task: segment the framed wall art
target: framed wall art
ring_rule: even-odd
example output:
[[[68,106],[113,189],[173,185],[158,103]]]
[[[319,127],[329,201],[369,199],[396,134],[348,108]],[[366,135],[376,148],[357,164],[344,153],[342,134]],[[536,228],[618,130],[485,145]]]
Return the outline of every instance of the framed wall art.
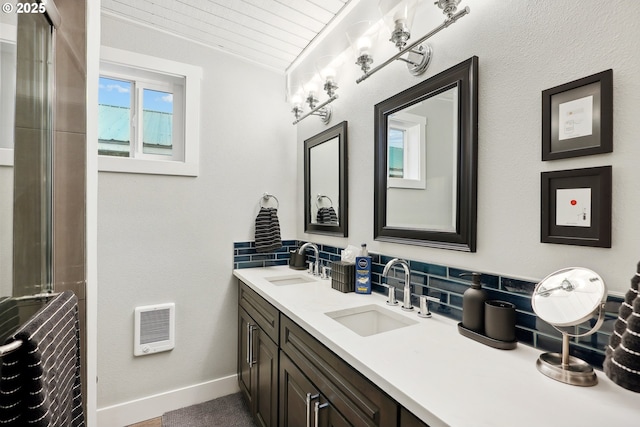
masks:
[[[541,242],[609,248],[611,247],[612,166],[545,172],[541,173]]]
[[[542,161],[612,152],[613,148],[613,73],[611,69],[552,88],[542,91]]]

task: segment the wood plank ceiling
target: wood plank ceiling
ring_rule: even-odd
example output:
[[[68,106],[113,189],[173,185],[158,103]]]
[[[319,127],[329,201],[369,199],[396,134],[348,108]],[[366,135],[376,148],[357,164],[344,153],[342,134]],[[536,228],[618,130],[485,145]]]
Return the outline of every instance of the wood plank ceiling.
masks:
[[[284,72],[313,40],[351,0],[102,0],[102,8],[105,12],[125,17],[186,38],[251,60],[264,66]]]

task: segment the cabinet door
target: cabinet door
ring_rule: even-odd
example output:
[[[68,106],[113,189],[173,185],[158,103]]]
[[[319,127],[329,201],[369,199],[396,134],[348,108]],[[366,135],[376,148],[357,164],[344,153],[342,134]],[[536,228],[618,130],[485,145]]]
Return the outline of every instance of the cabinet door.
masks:
[[[280,427],[353,427],[329,402],[325,396],[321,395],[313,385],[286,355],[281,352],[280,369]]]
[[[238,349],[237,353],[238,357],[238,363],[237,363],[239,387],[247,400],[250,408],[253,407],[252,390],[252,370],[249,366],[248,360],[250,343],[249,340],[249,332],[248,328],[253,324],[249,315],[242,308],[238,308]]]
[[[278,349],[276,345],[261,328],[256,328],[253,333],[253,352],[255,363],[252,368],[252,378],[255,382],[252,387],[253,393],[253,410],[259,426],[264,427],[276,427],[277,423],[278,407]]]
[[[280,374],[279,427],[306,427],[310,426],[312,417],[311,408],[312,402],[307,402],[307,396],[317,399],[319,396],[319,392],[284,353],[280,352]]]

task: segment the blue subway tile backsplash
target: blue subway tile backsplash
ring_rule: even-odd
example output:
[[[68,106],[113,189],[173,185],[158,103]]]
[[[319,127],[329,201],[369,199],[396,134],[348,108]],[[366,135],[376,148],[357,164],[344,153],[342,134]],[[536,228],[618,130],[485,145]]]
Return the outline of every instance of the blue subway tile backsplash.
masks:
[[[482,284],[491,299],[503,300],[515,304],[517,312],[516,325],[516,337],[519,342],[547,351],[559,352],[561,348],[561,334],[551,326],[537,317],[533,311],[530,300],[537,283],[517,278],[482,273]],[[460,275],[472,271],[414,260],[408,260],[411,268],[411,281],[414,286],[415,305],[418,305],[417,296],[426,294],[440,299],[440,303],[431,303],[431,311],[458,321],[462,319],[462,294],[470,286],[471,278]],[[601,369],[605,354],[604,349],[608,343],[618,311],[623,299],[615,296],[609,296],[606,306],[607,312],[606,320],[600,330],[595,334],[580,338],[573,338],[571,342],[571,354],[586,361],[595,367]],[[234,242],[234,269],[261,267],[288,264],[289,252],[300,247],[305,242],[294,240],[283,240],[283,247],[272,253],[256,253],[254,242]],[[372,259],[372,291],[387,295],[387,285],[396,286],[397,297],[401,298],[404,273],[398,269],[390,273],[386,285],[382,285],[382,272],[386,263],[395,257],[370,252]],[[328,265],[333,261],[339,261],[342,248],[319,244],[321,264]],[[586,327],[578,326],[580,332],[586,331]]]
[[[289,255],[289,251],[297,248],[297,241],[293,240],[282,240],[283,247],[273,252],[259,253],[255,247],[255,242],[234,242],[234,269],[251,268],[284,265],[288,265]]]

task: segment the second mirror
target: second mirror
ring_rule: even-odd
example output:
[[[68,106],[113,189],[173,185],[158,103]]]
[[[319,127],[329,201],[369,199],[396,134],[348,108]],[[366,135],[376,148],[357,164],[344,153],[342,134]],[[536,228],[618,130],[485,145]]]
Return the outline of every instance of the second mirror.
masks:
[[[313,233],[337,235],[346,237],[348,229],[347,198],[347,121],[343,122],[317,135],[305,140],[304,164],[305,190],[304,202],[305,232]]]

